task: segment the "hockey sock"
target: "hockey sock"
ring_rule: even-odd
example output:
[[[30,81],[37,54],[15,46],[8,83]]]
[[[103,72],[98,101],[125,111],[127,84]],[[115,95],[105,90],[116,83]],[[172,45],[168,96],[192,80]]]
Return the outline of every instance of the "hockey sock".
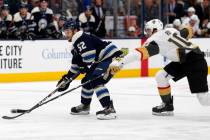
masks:
[[[160,96],[162,101],[165,103],[171,103],[172,102],[172,98],[170,93],[169,95]]]
[[[92,89],[87,89],[83,87],[82,89],[81,96],[81,103],[85,105],[90,105],[92,98],[92,94],[93,96],[94,90]]]
[[[161,98],[164,103],[171,103],[172,99],[171,94],[171,90],[170,86],[166,86],[168,87],[158,87],[159,93]]]
[[[101,104],[104,108],[110,105],[110,97],[108,89],[104,86],[100,86],[96,88],[95,87],[95,91],[98,98]]]

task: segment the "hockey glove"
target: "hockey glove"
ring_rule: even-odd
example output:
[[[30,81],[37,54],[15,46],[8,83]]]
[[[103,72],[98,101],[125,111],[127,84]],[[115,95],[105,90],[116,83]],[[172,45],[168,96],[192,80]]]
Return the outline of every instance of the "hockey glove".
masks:
[[[71,82],[71,80],[68,80],[70,79],[66,76],[68,75],[64,75],[58,82],[56,86],[61,86],[58,88],[58,92],[61,92],[66,90],[66,88],[67,90]]]
[[[113,76],[115,74],[122,69],[123,65],[122,61],[121,60],[123,59],[119,58],[116,58],[109,66],[108,72],[109,71]]]

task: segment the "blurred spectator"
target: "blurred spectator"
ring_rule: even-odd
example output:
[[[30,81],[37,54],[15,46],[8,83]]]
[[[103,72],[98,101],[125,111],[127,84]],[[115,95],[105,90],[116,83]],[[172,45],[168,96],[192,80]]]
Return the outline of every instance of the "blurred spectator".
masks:
[[[202,0],[204,1],[199,3],[195,6],[196,12],[196,13],[198,16],[200,20],[200,28],[202,26],[203,22],[204,22],[210,19],[210,4],[209,0]]]
[[[141,15],[141,0],[132,0],[135,2],[132,2],[134,7],[132,8],[133,10],[132,11],[134,12],[131,12],[131,15],[135,15],[137,18],[137,26],[139,26],[140,28],[141,23],[141,19],[140,21]]]
[[[166,14],[168,17],[168,19],[169,23],[173,23],[173,22],[176,18],[180,18],[184,16],[184,2],[181,0],[177,0],[177,3],[176,0],[169,0],[168,7],[167,5],[168,9],[167,8],[168,13]]]
[[[61,5],[62,1],[61,3],[62,0],[51,0],[50,6],[53,11],[53,13],[57,13],[55,14],[60,13],[61,13],[62,9],[61,10],[62,6],[61,8],[62,4]]]
[[[136,15],[136,17],[139,9],[140,11],[139,7],[140,9],[139,5],[140,7],[140,1],[142,0],[125,0],[125,6],[124,6],[126,11],[126,15],[129,15],[127,14],[132,15]],[[159,0],[156,0],[156,2],[157,4]],[[127,6],[130,5],[130,7]]]
[[[189,25],[192,27],[193,31],[193,37],[197,37],[201,35],[202,35],[202,31],[199,26],[199,20],[198,16],[194,14],[194,16],[193,14],[190,18]]]
[[[144,17],[145,15],[145,20],[148,21],[155,18],[159,17],[159,9],[157,1],[153,0],[149,0],[145,1],[145,11],[144,15],[145,13]]]
[[[182,29],[181,28],[181,26],[182,24],[180,19],[175,19],[173,22],[173,28],[177,29],[178,30]]]
[[[32,1],[31,4],[32,2],[32,7],[35,8],[35,7],[39,7],[40,3],[39,0],[30,0]]]
[[[83,6],[81,0],[63,0],[62,3],[62,9],[65,13],[66,11],[67,17],[67,18],[71,18],[75,16],[77,16],[81,13],[83,12],[83,8],[82,8]]]
[[[8,5],[5,4],[2,8],[0,15],[0,38],[3,39],[7,39],[12,35],[10,34],[12,23],[12,16],[10,14]]]
[[[0,12],[4,4],[4,0],[0,0]]]
[[[92,2],[91,1],[93,0],[83,0],[83,5],[84,7],[89,6],[90,6]]]
[[[66,16],[66,18],[78,18],[82,26],[83,30],[89,33],[92,33],[100,37],[106,37],[106,30],[104,20],[104,16],[108,15],[113,16],[113,0],[0,0],[0,12],[2,8],[4,9],[1,13],[2,18],[2,13],[9,13],[13,15],[17,12],[19,13],[19,6],[22,4],[26,4],[29,13],[33,6],[32,14],[37,25],[35,32],[38,36],[38,38],[56,38],[61,35],[62,26],[58,23],[63,23],[63,20],[59,18],[61,14]],[[168,10],[166,14],[168,19],[168,23],[174,24],[173,27],[177,26],[180,18],[182,22],[181,28],[185,25],[193,28],[194,33],[194,37],[200,37],[202,36],[209,37],[210,7],[210,0],[164,0],[164,2],[167,2],[164,10]],[[118,16],[123,16],[118,18],[118,37],[129,36],[128,26],[129,27],[133,25],[137,33],[138,29],[137,25],[129,24],[124,24],[124,20],[120,20],[122,19],[127,15],[134,15],[140,18],[141,14],[144,14],[146,21],[160,16],[160,0],[145,0],[145,13],[141,13],[141,0],[116,0],[118,4]],[[1,26],[7,27],[5,28],[0,28],[0,33],[4,30],[7,35],[1,36],[5,38],[11,37],[11,32],[13,28],[13,24],[10,20],[9,29],[6,25],[9,21],[1,18]],[[40,1],[49,4],[46,9],[41,7]],[[3,8],[3,3],[8,3],[10,11],[5,10],[5,8]],[[93,3],[93,7],[89,10],[83,11],[83,9],[90,9],[86,7],[91,7]],[[139,25],[143,22],[139,19],[137,19],[138,25]],[[121,26],[127,28],[121,30]],[[200,18],[198,18],[192,15],[196,15]],[[17,24],[14,20],[14,24],[18,25]],[[184,14],[188,14],[185,17]],[[130,6],[128,9],[128,4]],[[23,17],[23,22],[25,19]],[[51,9],[47,8],[50,7]],[[55,13],[55,15],[52,14]]]
[[[16,4],[16,8],[15,12],[18,12],[19,8],[20,8],[21,4],[25,4],[26,5],[29,12],[31,12],[31,11],[33,8],[32,4],[27,0],[18,0],[20,1]]]
[[[10,13],[11,15],[15,14],[18,10],[18,8],[16,8],[16,4],[20,1],[18,0],[4,0],[4,4],[8,4],[9,5]]]
[[[210,37],[210,22],[206,20],[202,25],[201,29],[203,34],[202,33],[202,37]]]
[[[57,24],[59,20],[59,19],[61,16],[61,14],[57,13],[53,15],[53,22],[55,26],[56,30],[57,28]]]
[[[128,29],[127,35],[129,35],[126,37],[131,38],[137,38],[138,36],[136,32],[136,28],[134,26],[130,26]]]
[[[184,9],[186,12],[188,8],[191,7],[195,7],[195,6],[197,2],[197,0],[183,0],[184,4]]]
[[[195,12],[196,12],[194,7],[189,7],[187,11],[187,16],[183,16],[182,19],[181,17],[183,25],[189,24],[190,18],[191,16],[195,14]]]
[[[118,15],[120,16],[124,16],[126,14],[125,9],[125,4],[123,0],[118,0]]]
[[[99,37],[100,37],[104,38],[106,34],[105,23],[105,11],[102,7],[102,0],[95,0],[94,3],[94,7],[92,9],[92,13],[95,18],[95,22],[96,26],[94,34]]]
[[[79,21],[81,25],[81,28],[85,31],[83,32],[94,34],[95,30],[95,18],[92,14],[91,8],[90,6],[86,6],[84,9],[84,12],[79,15]]]
[[[38,38],[50,38],[48,37],[56,38],[56,32],[57,34],[55,26],[53,22],[53,11],[49,8],[48,7],[48,1],[46,0],[40,0],[40,6],[38,7],[36,7],[32,10],[31,14],[32,14],[37,25],[35,29],[35,32]]]
[[[209,24],[207,24],[205,29],[206,29],[204,36],[205,37],[210,37],[210,22],[207,23]]]
[[[57,38],[62,39],[66,38],[65,37],[64,32],[63,34],[63,29],[65,21],[67,20],[66,16],[62,15],[61,15],[58,20],[56,24],[54,25],[56,25],[56,29],[58,33],[58,34]]]
[[[116,0],[117,2],[118,8],[117,6],[118,10],[117,8],[118,12],[119,17],[120,16],[124,16],[128,14],[126,12],[127,8],[127,5],[128,1],[126,0]],[[106,13],[104,13],[108,16],[109,16],[113,15],[113,11],[114,7],[113,6],[113,1],[115,0],[103,0],[103,6],[106,10]],[[132,3],[133,5],[133,0],[129,3]]]
[[[33,18],[29,12],[28,13],[28,8],[27,4],[23,4],[23,2],[19,7],[19,12],[17,12],[14,16],[14,20],[13,18],[15,27],[15,34],[14,32],[15,37],[21,40],[25,40],[29,39],[30,40],[34,40],[35,38],[34,30],[35,30],[36,23],[33,22]]]
[[[106,15],[108,16],[113,15],[113,0],[104,0],[103,2],[103,6],[106,10],[105,16]]]

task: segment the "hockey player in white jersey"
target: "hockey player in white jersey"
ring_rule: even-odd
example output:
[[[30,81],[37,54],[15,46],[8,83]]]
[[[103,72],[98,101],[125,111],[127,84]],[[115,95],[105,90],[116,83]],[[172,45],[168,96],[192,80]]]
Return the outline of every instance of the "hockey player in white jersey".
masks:
[[[120,70],[123,66],[133,61],[141,59],[142,60],[146,59],[157,54],[159,54],[172,61],[156,74],[156,80],[160,96],[162,100],[162,104],[159,106],[153,107],[152,110],[153,115],[161,115],[159,116],[168,115],[173,115],[174,108],[173,103],[173,97],[171,94],[171,88],[169,82],[170,79],[177,81],[186,76],[187,77],[191,93],[196,94],[200,104],[206,106],[210,106],[210,95],[208,92],[208,86],[207,79],[208,69],[206,61],[204,58],[204,53],[200,51],[199,47],[191,42],[185,39],[188,35],[187,30],[179,31],[173,28],[163,29],[163,25],[161,21],[157,19],[154,19],[148,22],[147,21],[145,28],[145,32],[149,37],[142,47],[136,49],[137,51],[130,52],[124,59],[118,60],[113,61],[110,65],[110,70],[113,74]]]

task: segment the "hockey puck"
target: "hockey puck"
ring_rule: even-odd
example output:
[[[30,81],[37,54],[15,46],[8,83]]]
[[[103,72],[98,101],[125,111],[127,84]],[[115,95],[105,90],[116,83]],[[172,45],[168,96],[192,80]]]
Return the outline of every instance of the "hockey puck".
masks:
[[[13,109],[12,108],[11,113],[23,113],[27,111],[28,110],[18,109]]]

